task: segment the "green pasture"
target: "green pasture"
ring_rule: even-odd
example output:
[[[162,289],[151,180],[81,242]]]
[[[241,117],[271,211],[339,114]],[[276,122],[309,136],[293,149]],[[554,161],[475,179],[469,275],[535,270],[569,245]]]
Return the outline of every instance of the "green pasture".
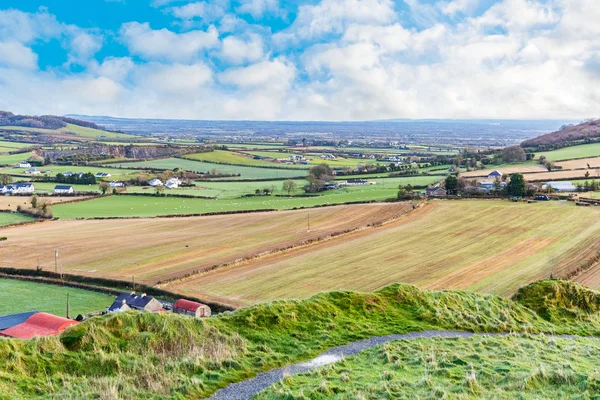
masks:
[[[85,314],[97,311],[101,311],[112,304],[114,297],[109,295],[85,290],[46,284],[8,279],[0,279],[0,315],[31,311],[38,311],[45,312],[65,317],[66,315],[67,292],[69,295],[70,315],[71,319],[79,314]]]
[[[33,221],[34,218],[23,215],[24,214],[14,213],[0,212],[0,227],[1,227],[18,223]],[[0,237],[4,236],[0,231]]]
[[[19,163],[20,161],[24,161],[28,159],[28,158],[32,156],[32,155],[32,152],[24,153],[10,155],[6,153],[0,153],[0,165],[11,165]]]
[[[560,160],[564,160],[580,158],[595,157],[600,156],[600,143],[593,143],[584,145],[572,146],[563,148],[551,151],[539,151],[535,152],[536,159],[543,155],[549,160],[553,161]]]

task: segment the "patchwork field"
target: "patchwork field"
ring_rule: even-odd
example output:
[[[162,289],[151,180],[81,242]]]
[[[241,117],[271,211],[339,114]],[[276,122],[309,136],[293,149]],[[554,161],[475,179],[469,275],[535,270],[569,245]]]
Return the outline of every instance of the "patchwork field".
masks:
[[[600,210],[595,208],[582,208],[566,202],[552,202],[531,204],[502,201],[439,201],[433,202],[401,219],[383,227],[351,234],[340,240],[335,240],[261,259],[241,266],[224,268],[201,275],[189,280],[168,285],[169,289],[241,305],[282,298],[304,298],[321,291],[336,289],[372,290],[394,282],[407,282],[430,288],[452,288],[473,290],[507,296],[526,283],[550,275],[561,276],[594,260],[600,248]],[[591,282],[592,286],[600,283],[600,277]]]
[[[38,311],[50,313],[61,316],[65,316],[66,312],[67,292],[69,295],[70,313],[70,317],[73,318],[80,314],[85,314],[97,311],[101,311],[112,304],[114,297],[106,294],[67,287],[31,282],[0,278],[0,315],[30,311]]]
[[[7,236],[8,240],[0,246],[0,266],[7,267],[35,269],[38,262],[46,269],[52,269],[54,264],[54,250],[58,248],[63,271],[90,276],[98,276],[129,280],[134,275],[137,281],[150,283],[178,276],[224,263],[320,238],[334,233],[378,223],[403,214],[413,208],[407,203],[394,203],[332,207],[310,210],[310,217],[307,210],[207,217],[135,220],[75,221],[51,221],[36,225],[34,229],[17,227],[1,231],[0,236]],[[310,232],[307,232],[308,218],[310,218]]]

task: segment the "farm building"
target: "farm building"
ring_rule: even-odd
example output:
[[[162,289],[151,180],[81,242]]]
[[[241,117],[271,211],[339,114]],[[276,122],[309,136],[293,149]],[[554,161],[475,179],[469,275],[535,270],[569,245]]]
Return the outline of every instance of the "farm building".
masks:
[[[444,189],[440,187],[434,187],[432,188],[426,188],[426,196],[431,197],[444,197],[447,195],[447,191]]]
[[[179,299],[174,303],[173,308],[174,313],[186,315],[196,317],[210,317],[211,313],[211,310],[209,306],[196,302],[183,299]]]
[[[177,178],[172,178],[168,180],[167,181],[165,184],[166,187],[170,189],[177,188],[181,183],[181,181]]]
[[[20,161],[17,167],[20,168],[30,168],[32,167],[31,164],[25,161],[21,162]]]
[[[155,311],[159,311],[163,309],[163,304],[151,296],[147,296],[145,293],[138,295],[133,292],[131,293],[121,293],[116,299],[112,305],[108,308],[107,312],[120,312],[134,310],[142,310],[154,312]]]
[[[56,185],[54,189],[54,193],[59,194],[67,194],[74,193],[74,190],[72,186],[66,185]]]
[[[163,182],[159,179],[157,178],[155,178],[151,180],[147,183],[151,186],[154,187],[160,186],[163,186]]]
[[[37,336],[46,336],[57,335],[69,327],[79,323],[76,321],[42,312],[36,312],[25,320],[25,321],[0,331],[0,335],[8,337],[23,339],[30,339]]]
[[[364,179],[348,179],[345,184],[349,186],[358,186],[374,184],[373,182],[370,182]]]
[[[496,182],[494,181],[482,181],[478,183],[478,186],[489,190],[493,190],[495,186],[494,186]],[[506,182],[499,182],[499,185],[501,189],[505,188],[506,186]]]
[[[488,180],[494,180],[497,178],[502,178],[503,174],[498,170],[494,170],[494,171],[490,173],[487,177]]]
[[[573,192],[577,190],[576,186],[571,183],[573,182],[565,181],[549,181],[544,185],[542,187],[543,191],[549,187],[550,187],[556,191],[557,192]]]
[[[30,317],[39,311],[32,311],[30,312],[26,312],[1,316],[0,317],[0,332],[7,329],[24,322]]]
[[[25,171],[25,174],[32,175],[42,174],[41,173],[41,171],[40,171],[35,168],[30,168]]]
[[[113,181],[109,182],[109,187],[114,188],[120,188],[125,186],[123,182],[117,181]]]
[[[95,177],[98,178],[106,178],[112,176],[110,175],[112,174],[103,172],[99,172],[95,174]]]

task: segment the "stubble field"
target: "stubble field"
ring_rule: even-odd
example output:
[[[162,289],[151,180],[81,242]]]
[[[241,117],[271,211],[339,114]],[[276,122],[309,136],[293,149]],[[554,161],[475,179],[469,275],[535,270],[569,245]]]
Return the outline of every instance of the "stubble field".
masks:
[[[532,204],[482,200],[478,201],[441,201],[433,202],[403,218],[382,227],[351,234],[343,238],[257,260],[248,264],[216,270],[188,280],[168,285],[169,289],[192,295],[205,296],[239,306],[282,298],[306,298],[317,292],[336,289],[371,290],[396,282],[412,283],[422,287],[441,289],[464,289],[509,296],[519,287],[531,281],[550,276],[564,276],[576,268],[588,265],[597,255],[600,248],[600,210],[593,208],[582,208],[566,202],[552,202]],[[593,286],[600,283],[599,278],[586,284]]]

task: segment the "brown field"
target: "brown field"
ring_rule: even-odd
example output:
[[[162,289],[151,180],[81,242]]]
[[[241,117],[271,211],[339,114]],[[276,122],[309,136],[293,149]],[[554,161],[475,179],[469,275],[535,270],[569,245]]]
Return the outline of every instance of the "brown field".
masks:
[[[543,172],[548,170],[540,165],[514,165],[516,166],[493,168],[489,169],[472,171],[461,173],[461,176],[465,178],[482,177],[486,177],[492,172],[497,169],[505,175],[515,173],[520,173]]]
[[[564,170],[562,171],[556,171],[541,173],[523,173],[525,180],[544,181],[550,181],[560,179],[584,179],[587,170]],[[598,178],[594,170],[590,170],[590,180],[594,177]]]
[[[593,207],[585,208],[566,202],[552,202],[531,204],[502,201],[467,201],[434,201],[398,220],[381,227],[352,233],[342,238],[258,259],[243,265],[224,268],[198,275],[189,279],[168,284],[167,288],[191,295],[202,296],[236,305],[246,305],[262,301],[284,298],[305,298],[317,292],[336,289],[346,289],[370,291],[395,282],[407,282],[430,288],[457,288],[509,296],[519,287],[531,281],[552,275],[556,277],[565,276],[575,269],[587,264],[600,252],[600,209]],[[600,284],[600,272],[587,283],[593,285]]]
[[[6,210],[15,211],[19,205],[23,208],[31,208],[31,197],[11,196],[0,196],[0,210]],[[49,204],[54,204],[76,200],[86,199],[90,196],[62,197],[54,197],[46,196],[44,197],[40,197],[38,201],[45,201]]]
[[[413,208],[408,203],[395,203],[328,207],[306,210],[185,218],[167,218],[120,220],[95,220],[49,221],[39,224],[0,230],[8,239],[0,248],[0,266],[31,269],[40,264],[47,270],[54,270],[54,249],[59,250],[59,263],[64,271],[76,274],[129,280],[134,275],[137,281],[151,284],[240,259],[322,238],[334,233],[380,223],[399,216]],[[309,211],[311,231],[307,232],[307,220]]]
[[[588,158],[575,160],[571,160],[559,162],[555,163],[555,165],[564,167],[562,169],[572,169],[587,168],[589,164],[590,168],[600,168],[600,157],[594,157],[592,158]],[[595,171],[590,171],[590,175],[596,175]]]

